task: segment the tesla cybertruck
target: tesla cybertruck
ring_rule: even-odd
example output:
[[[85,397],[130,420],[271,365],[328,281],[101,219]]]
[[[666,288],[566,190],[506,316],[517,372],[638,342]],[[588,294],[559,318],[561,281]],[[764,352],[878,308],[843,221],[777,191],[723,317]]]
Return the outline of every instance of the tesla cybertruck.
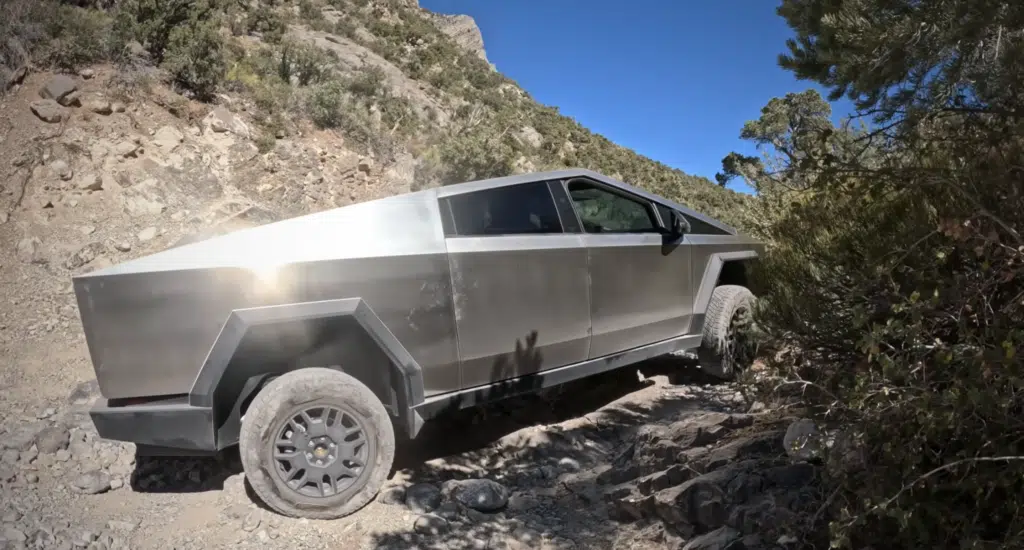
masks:
[[[262,225],[170,249],[75,277],[74,287],[91,358],[102,396],[90,411],[100,437],[135,443],[139,455],[208,455],[238,444],[246,478],[264,502],[283,515],[334,519],[351,513],[375,498],[393,462],[396,430],[413,439],[427,420],[445,411],[546,388],[675,352],[698,352],[704,369],[725,378],[752,360],[749,315],[755,299],[746,284],[746,265],[763,253],[763,245],[726,225],[679,204],[595,172],[577,169],[511,176],[418,191]]]

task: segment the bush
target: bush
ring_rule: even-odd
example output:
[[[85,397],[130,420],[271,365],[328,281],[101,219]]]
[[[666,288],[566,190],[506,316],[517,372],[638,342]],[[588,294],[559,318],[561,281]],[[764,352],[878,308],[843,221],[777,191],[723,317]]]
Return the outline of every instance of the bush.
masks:
[[[204,100],[209,99],[224,78],[226,67],[223,42],[218,32],[218,24],[216,20],[194,21],[176,28],[171,32],[163,65],[171,74],[178,85],[195,94],[197,98]]]
[[[509,140],[503,139],[502,133],[489,126],[483,125],[450,137],[437,146],[437,153],[441,164],[440,177],[441,183],[445,185],[509,175],[514,172],[515,162],[519,155]]]
[[[136,40],[142,44],[158,63],[162,62],[174,30],[190,21],[205,21],[216,16],[214,0],[123,0],[119,5],[114,28],[118,41],[124,43],[130,40]]]
[[[273,150],[276,145],[276,138],[272,132],[264,130],[258,134],[255,140],[255,144],[258,151],[262,154]]]
[[[369,97],[373,97],[383,93],[385,89],[385,76],[383,70],[375,66],[371,66],[351,77],[345,79],[346,88],[352,93],[358,96]]]
[[[356,25],[352,22],[343,14],[337,21],[333,30],[333,33],[346,38],[354,39],[356,34]]]
[[[324,18],[321,8],[311,0],[299,0],[299,17],[305,22],[310,23],[323,20]]]
[[[55,37],[49,48],[49,61],[59,69],[74,71],[81,67],[107,59],[124,45],[115,41],[112,36],[112,20],[106,13],[96,10],[61,5],[56,11],[49,33]]]
[[[1024,103],[1016,88],[1024,75],[1024,45],[1014,42],[997,46],[980,38],[1018,32],[1024,25],[1024,5],[998,2],[979,10],[965,0],[952,2],[944,10],[904,9],[877,0],[839,4],[821,0],[785,0],[780,10],[797,34],[783,63],[794,72],[856,100],[858,109],[875,116],[875,126],[860,134],[831,126],[826,117],[805,106],[783,114],[776,109],[793,98],[767,105],[760,120],[744,126],[743,136],[779,153],[767,167],[746,161],[743,173],[764,189],[761,216],[771,245],[757,276],[768,292],[757,321],[786,353],[771,359],[775,376],[800,389],[808,408],[848,434],[854,458],[832,455],[831,544],[843,548],[995,549],[1024,547],[1020,521],[1024,486],[1023,365],[1019,351],[1024,341],[1024,202],[1024,140],[1019,139],[1019,114]],[[869,52],[897,50],[899,57],[881,60]],[[927,40],[915,43],[921,28],[930,28]],[[954,24],[948,24],[949,13],[961,14]]]
[[[329,76],[337,60],[335,55],[312,44],[297,44],[286,41],[281,48],[279,67],[279,75],[282,80],[290,83],[294,75],[299,86],[305,86],[321,82]]]
[[[307,114],[316,125],[322,128],[335,128],[341,125],[342,119],[341,109],[344,99],[344,89],[342,83],[337,80],[332,79],[313,86],[306,102]]]
[[[406,136],[413,135],[419,127],[420,120],[413,107],[411,101],[404,97],[387,94],[378,104],[381,114],[381,121],[384,126],[382,130],[391,134],[396,133]]]
[[[271,6],[264,3],[258,6],[250,12],[246,19],[246,25],[248,32],[252,33],[256,32],[260,33],[265,41],[272,44],[280,43],[286,31],[286,25],[283,19]]]

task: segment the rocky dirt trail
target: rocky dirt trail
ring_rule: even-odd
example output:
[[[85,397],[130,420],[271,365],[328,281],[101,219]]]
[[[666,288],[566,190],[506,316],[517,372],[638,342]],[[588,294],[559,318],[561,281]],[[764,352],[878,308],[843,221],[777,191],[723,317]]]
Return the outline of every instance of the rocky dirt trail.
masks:
[[[0,107],[0,388],[0,549],[230,548],[561,549],[685,548],[691,550],[799,548],[788,527],[814,517],[821,499],[815,487],[819,466],[785,452],[795,425],[743,397],[737,386],[710,382],[685,358],[671,357],[604,375],[540,396],[518,398],[431,422],[416,442],[402,442],[390,482],[374,502],[350,517],[329,522],[288,519],[266,510],[247,489],[237,459],[137,459],[132,445],[99,440],[86,411],[98,394],[70,286],[71,275],[154,252],[190,238],[409,190],[413,173],[405,156],[383,165],[347,149],[339,136],[313,130],[277,140],[270,152],[256,150],[242,104],[226,97],[218,107],[198,107],[157,87],[139,99],[114,96],[110,68],[99,67],[77,75],[22,74]]]
[[[818,466],[788,457],[783,446],[787,425],[744,399],[733,385],[709,383],[686,359],[669,357],[567,386],[557,395],[515,398],[477,411],[459,413],[429,424],[419,440],[401,443],[392,479],[374,502],[351,516],[331,522],[284,518],[265,509],[247,489],[237,459],[135,459],[132,446],[98,440],[84,410],[97,393],[93,384],[83,383],[59,406],[5,419],[0,467],[0,499],[3,503],[1,538],[8,548],[302,548],[306,547],[459,549],[686,548],[691,550],[785,548],[798,541],[787,536],[786,527],[796,517],[811,515],[820,500],[814,487]]]

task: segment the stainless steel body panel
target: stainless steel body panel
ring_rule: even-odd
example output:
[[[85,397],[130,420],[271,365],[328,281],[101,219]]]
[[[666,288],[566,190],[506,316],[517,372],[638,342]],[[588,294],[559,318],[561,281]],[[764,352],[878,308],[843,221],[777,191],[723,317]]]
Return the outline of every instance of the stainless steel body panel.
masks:
[[[613,235],[587,234],[582,237],[590,256],[592,338],[589,358],[595,358],[686,334],[692,313],[693,286],[690,274],[690,247],[683,245],[665,245],[661,234],[617,234]]]
[[[353,297],[364,299],[422,367],[427,396],[457,389],[459,382],[454,313],[446,249],[434,193],[427,191],[360,204],[249,229],[144,257],[75,278],[75,287],[92,360],[103,395],[108,399],[188,393],[225,320],[233,309]]]
[[[520,235],[477,237],[454,237],[447,240],[453,284],[455,310],[462,367],[462,388],[470,387],[520,376],[585,360],[589,357],[590,304],[588,253],[579,235]]]
[[[644,348],[658,342],[674,341],[671,346],[697,343],[705,309],[723,261],[757,256],[764,247],[718,221],[666,199],[588,170],[564,170],[459,184],[367,202],[243,230],[147,256],[73,278],[89,352],[105,399],[188,394],[232,311],[266,306],[360,297],[414,359],[422,373],[424,395],[436,403],[465,389],[537,373],[561,372],[633,349],[661,350],[670,344]],[[687,235],[680,243],[665,246],[661,234],[557,234],[446,238],[437,198],[522,183],[557,180],[575,177],[591,178],[677,210],[730,234],[724,235]]]

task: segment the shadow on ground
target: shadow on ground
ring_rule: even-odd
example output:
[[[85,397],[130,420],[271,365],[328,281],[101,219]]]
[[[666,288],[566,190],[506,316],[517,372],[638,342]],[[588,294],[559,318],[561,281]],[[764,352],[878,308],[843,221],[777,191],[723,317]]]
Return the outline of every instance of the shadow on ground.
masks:
[[[697,368],[694,360],[679,356],[666,356],[576,381],[548,390],[498,401],[476,408],[451,411],[426,423],[416,440],[401,440],[392,473],[435,459],[471,452],[492,444],[511,433],[527,427],[560,423],[592,413],[623,397],[649,386],[653,376],[666,376],[670,384],[715,384],[719,381],[705,374]],[[638,372],[643,374],[644,380],[639,379]]]
[[[470,509],[448,494],[430,522],[422,521],[403,532],[374,535],[371,546],[384,549],[454,550],[486,548],[539,548],[548,549],[633,547],[632,537],[643,547],[669,544],[669,534],[660,521],[625,528],[614,520],[605,491],[617,482],[614,471],[631,462],[629,454],[640,430],[655,422],[666,424],[704,413],[746,411],[748,406],[682,358],[664,357],[638,365],[646,380],[638,378],[636,368],[624,369],[564,386],[558,398],[549,401],[542,396],[509,400],[483,410],[484,420],[470,412],[455,414],[433,426],[431,434],[400,450],[393,479],[406,486],[430,482],[447,494],[452,481],[479,478],[497,481],[509,489],[510,497],[507,507],[496,513],[481,513]],[[668,384],[657,386],[651,377],[668,377]]]

